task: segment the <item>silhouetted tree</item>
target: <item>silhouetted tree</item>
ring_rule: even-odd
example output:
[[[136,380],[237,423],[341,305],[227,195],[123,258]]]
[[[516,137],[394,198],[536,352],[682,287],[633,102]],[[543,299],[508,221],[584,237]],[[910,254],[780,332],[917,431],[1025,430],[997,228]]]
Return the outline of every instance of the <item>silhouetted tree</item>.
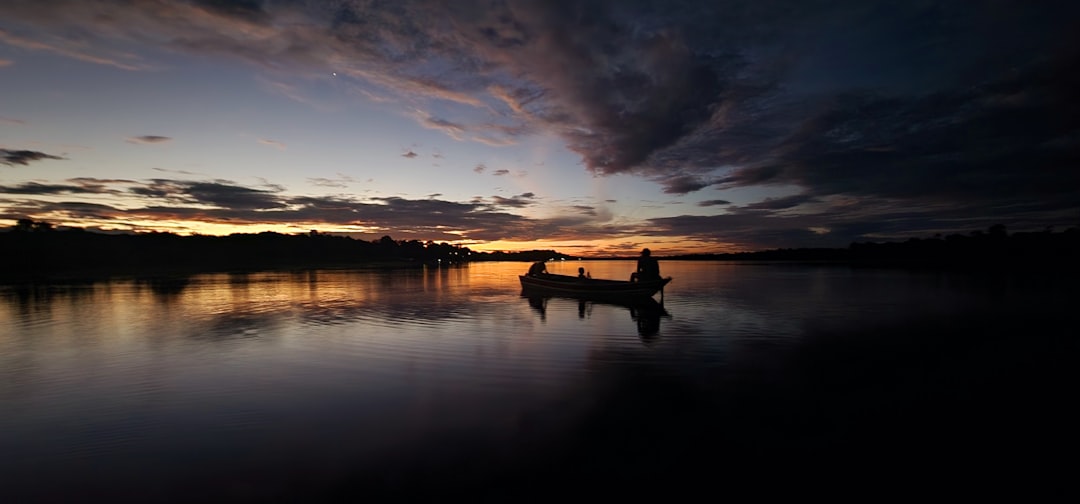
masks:
[[[23,219],[18,219],[16,224],[13,228],[14,231],[25,232],[29,232],[33,229],[34,225],[34,221],[30,219],[25,218]]]

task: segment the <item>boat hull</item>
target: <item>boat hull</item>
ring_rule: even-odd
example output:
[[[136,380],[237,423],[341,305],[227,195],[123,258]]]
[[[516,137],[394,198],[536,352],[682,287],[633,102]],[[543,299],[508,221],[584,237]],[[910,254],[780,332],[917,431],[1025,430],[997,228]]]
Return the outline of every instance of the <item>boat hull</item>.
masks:
[[[543,293],[565,295],[575,297],[606,298],[618,299],[620,298],[649,297],[662,290],[672,279],[671,277],[656,280],[635,282],[600,279],[586,279],[564,275],[543,274],[539,275],[520,275],[519,277],[523,291],[527,293]]]

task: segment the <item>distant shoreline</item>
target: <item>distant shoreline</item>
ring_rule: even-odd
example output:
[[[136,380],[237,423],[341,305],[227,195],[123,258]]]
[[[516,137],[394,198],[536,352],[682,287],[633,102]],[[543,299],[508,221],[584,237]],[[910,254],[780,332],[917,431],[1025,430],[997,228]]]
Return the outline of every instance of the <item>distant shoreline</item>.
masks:
[[[219,274],[243,275],[263,273],[276,273],[347,270],[399,270],[433,268],[450,268],[467,267],[469,263],[436,265],[403,261],[382,261],[363,263],[269,265],[243,268],[234,267],[226,268],[101,268],[71,269],[49,272],[16,272],[6,271],[0,274],[0,284],[9,286],[43,284],[79,284],[118,280],[147,281],[169,281],[185,279],[192,276]],[[659,257],[660,262],[704,262],[708,261],[730,263],[748,266],[786,266],[841,267],[859,270],[900,270],[930,272],[946,272],[984,274],[1049,273],[1069,275],[1080,274],[1080,265],[1049,262],[1038,262],[989,266],[981,263],[973,263],[962,266],[945,264],[876,263],[835,260],[700,258],[691,259]],[[632,261],[636,258],[582,258],[583,261]],[[473,262],[530,262],[525,260],[507,260],[497,261],[485,260]]]
[[[372,242],[318,233],[287,235],[272,232],[221,236],[182,236],[166,233],[105,235],[78,229],[59,230],[31,221],[20,221],[20,225],[0,233],[0,283],[54,282],[121,277],[163,277],[209,273],[232,273],[326,269],[392,269],[453,266],[472,262],[505,261],[531,262],[557,260],[633,260],[637,257],[573,257],[550,249],[513,252],[475,252],[465,247],[443,243],[395,240],[387,236]],[[883,243],[852,243],[848,248],[787,248],[749,252],[656,256],[660,261],[718,261],[767,264],[845,265],[856,268],[899,268],[921,270],[949,270],[990,273],[1004,271],[1057,271],[1072,273],[1080,272],[1080,230],[1073,228],[1057,233],[1048,231],[1006,234],[1004,226],[996,225],[985,232]]]

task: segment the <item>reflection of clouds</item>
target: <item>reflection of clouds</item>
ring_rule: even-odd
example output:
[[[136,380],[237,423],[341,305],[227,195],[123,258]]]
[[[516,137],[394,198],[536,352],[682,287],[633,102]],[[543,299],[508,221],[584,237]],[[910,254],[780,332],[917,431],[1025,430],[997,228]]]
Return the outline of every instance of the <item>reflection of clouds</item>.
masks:
[[[481,278],[465,281],[467,270],[445,268],[436,270],[277,272],[207,274],[178,278],[145,278],[135,282],[136,295],[145,290],[154,294],[154,301],[169,305],[160,315],[175,317],[193,334],[221,336],[251,336],[293,321],[303,325],[326,326],[358,324],[388,331],[412,329],[425,330],[437,329],[449,320],[467,322],[475,319],[477,310],[488,304],[484,298],[494,288]]]
[[[402,325],[429,326],[436,322],[465,317],[471,303],[467,300],[448,302],[443,301],[436,304],[416,303],[420,299],[413,299],[414,304],[410,304],[408,299],[395,300],[358,301],[343,299],[332,299],[300,303],[296,307],[300,319],[305,323],[320,325],[330,325],[363,322],[390,328]]]

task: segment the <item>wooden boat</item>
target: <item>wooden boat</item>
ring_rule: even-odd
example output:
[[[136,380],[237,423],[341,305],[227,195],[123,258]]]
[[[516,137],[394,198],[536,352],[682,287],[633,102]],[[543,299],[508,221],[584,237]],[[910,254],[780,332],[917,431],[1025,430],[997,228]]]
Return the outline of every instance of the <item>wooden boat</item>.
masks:
[[[626,281],[603,279],[582,278],[573,276],[543,273],[530,275],[518,275],[524,292],[529,293],[545,293],[596,298],[620,298],[649,297],[662,290],[673,278],[668,277],[655,280],[637,281]]]

